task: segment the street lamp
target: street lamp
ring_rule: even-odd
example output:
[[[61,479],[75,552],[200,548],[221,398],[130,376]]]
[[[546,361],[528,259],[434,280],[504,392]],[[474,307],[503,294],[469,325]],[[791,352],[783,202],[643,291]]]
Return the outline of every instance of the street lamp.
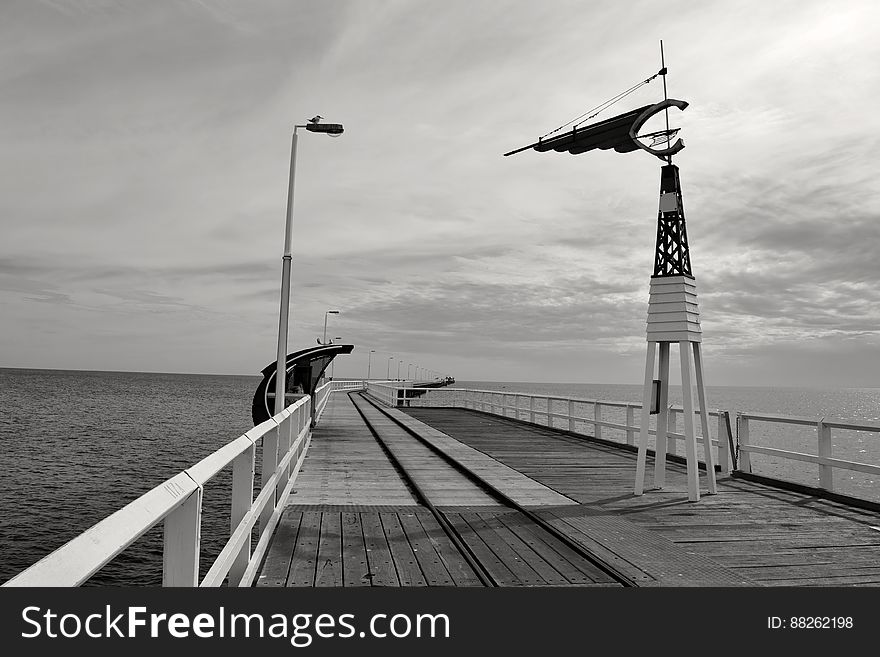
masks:
[[[328,310],[325,312],[324,327],[322,344],[327,344],[326,336],[327,328],[327,320],[329,314],[338,314],[341,312],[338,310]]]
[[[387,365],[386,377],[386,381],[390,380],[390,362],[394,359],[393,355],[389,357]]]
[[[342,134],[344,127],[340,124],[319,124],[322,117],[316,116],[305,125],[295,125],[292,133],[287,207],[285,228],[284,249],[282,263],[282,278],[276,372],[276,381],[274,413],[278,413],[285,408],[286,368],[286,360],[290,298],[290,276],[292,261],[291,247],[294,187],[297,144],[297,128],[304,128],[311,132],[325,133],[331,136],[338,136]]]
[[[335,379],[334,378],[335,364],[335,356],[331,362],[331,380]],[[338,336],[334,339],[340,342],[341,342],[342,338]],[[332,345],[332,340],[331,343]]]
[[[405,361],[399,360],[398,362],[397,377],[398,382],[400,379],[400,365]]]
[[[409,380],[410,376],[410,368],[412,367],[412,363],[410,363],[408,364],[407,373],[407,377]]]
[[[367,380],[370,380],[371,362],[371,357],[372,353],[375,353],[375,350],[370,350],[368,356],[368,365]]]

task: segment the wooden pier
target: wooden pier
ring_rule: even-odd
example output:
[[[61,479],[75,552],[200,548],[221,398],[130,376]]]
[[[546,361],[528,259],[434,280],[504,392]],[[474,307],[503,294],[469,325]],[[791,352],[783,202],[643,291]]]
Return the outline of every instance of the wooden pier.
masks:
[[[795,586],[880,585],[880,518],[876,512],[721,475],[718,494],[689,503],[684,465],[670,464],[665,487],[636,498],[632,491],[637,454],[623,447],[472,410],[449,408],[378,409],[358,393],[333,393],[317,427],[255,583],[259,586]]]

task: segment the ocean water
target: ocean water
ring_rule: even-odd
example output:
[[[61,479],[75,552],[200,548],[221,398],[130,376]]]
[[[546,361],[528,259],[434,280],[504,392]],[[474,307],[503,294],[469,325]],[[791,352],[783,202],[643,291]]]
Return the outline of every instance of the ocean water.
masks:
[[[3,582],[145,492],[204,457],[251,428],[250,403],[260,377],[6,369],[0,368],[0,537],[0,582]],[[816,417],[825,415],[854,420],[880,421],[880,389],[821,390],[789,388],[739,388],[709,387],[708,406],[736,412],[745,410]],[[162,528],[161,523],[88,581],[92,586],[161,585]],[[205,490],[202,533],[202,575],[206,571],[228,536],[231,469],[225,470]],[[620,401],[641,401],[641,386],[619,385],[459,382],[455,386]],[[756,424],[751,429],[753,443],[816,453],[815,431]],[[834,456],[880,465],[880,435],[835,431]],[[818,479],[811,465],[754,456],[754,471],[814,485]],[[837,489],[871,499],[880,499],[879,486],[870,475],[836,473]],[[671,388],[671,402],[680,404],[680,391]],[[617,421],[609,408],[605,418]]]
[[[252,427],[250,405],[260,377],[40,370],[0,369],[0,546],[0,582],[5,581],[132,500],[206,456]],[[161,585],[162,528],[161,523],[89,580],[89,585]],[[203,575],[228,536],[231,468],[219,474],[205,490],[202,536],[202,570]]]

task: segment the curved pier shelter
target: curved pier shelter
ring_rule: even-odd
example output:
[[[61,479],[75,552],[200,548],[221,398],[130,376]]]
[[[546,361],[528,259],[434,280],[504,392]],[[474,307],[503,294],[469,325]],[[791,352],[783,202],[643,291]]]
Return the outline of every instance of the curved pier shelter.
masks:
[[[286,406],[305,394],[312,396],[311,410],[312,414],[311,423],[314,427],[314,411],[316,407],[315,391],[326,370],[337,355],[350,354],[355,346],[350,344],[328,344],[301,350],[288,354],[285,361],[286,379],[285,386],[287,401]],[[276,364],[274,360],[261,371],[263,378],[256,389],[252,404],[252,416],[255,426],[276,415],[275,404],[275,388]]]
[[[667,446],[669,421],[668,401],[670,345],[677,343],[680,353],[688,495],[690,502],[700,499],[699,472],[697,459],[692,382],[695,376],[709,493],[716,493],[715,473],[711,447],[702,367],[701,336],[695,279],[692,273],[678,167],[672,163],[672,156],[684,148],[683,140],[675,138],[679,130],[669,128],[668,109],[673,106],[683,111],[689,104],[680,100],[665,98],[662,102],[642,107],[581,128],[581,123],[597,115],[602,109],[589,116],[583,115],[543,137],[536,142],[505,154],[510,155],[526,150],[566,152],[577,155],[596,149],[627,153],[641,149],[667,162],[661,169],[660,197],[653,274],[651,278],[647,325],[647,351],[641,423],[634,493],[643,495],[649,430],[649,415],[657,414],[654,486],[664,488]],[[661,111],[666,112],[666,129],[644,134],[638,134],[644,123]],[[659,72],[599,107],[606,108],[659,76],[663,77],[666,96],[665,63]],[[573,123],[571,131],[545,138]],[[658,379],[652,378],[659,351]]]

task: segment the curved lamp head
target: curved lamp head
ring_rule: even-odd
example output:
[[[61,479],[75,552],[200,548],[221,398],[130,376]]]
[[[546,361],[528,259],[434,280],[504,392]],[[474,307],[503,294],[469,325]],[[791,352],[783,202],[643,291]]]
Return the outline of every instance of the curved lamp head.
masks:
[[[330,123],[326,124],[316,123],[309,123],[305,126],[306,130],[317,133],[323,133],[333,137],[338,137],[343,133],[344,129],[343,125]]]

